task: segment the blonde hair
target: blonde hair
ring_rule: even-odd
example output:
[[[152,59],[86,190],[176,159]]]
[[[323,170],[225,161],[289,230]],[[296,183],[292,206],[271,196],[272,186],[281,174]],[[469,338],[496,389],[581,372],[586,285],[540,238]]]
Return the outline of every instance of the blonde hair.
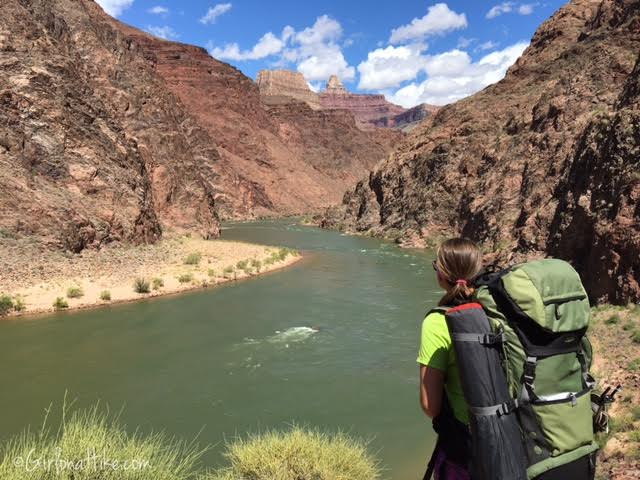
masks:
[[[437,250],[436,266],[438,274],[443,281],[451,286],[439,302],[439,306],[446,306],[464,302],[471,298],[475,291],[472,284],[482,269],[482,254],[474,242],[466,238],[452,238],[442,243]]]

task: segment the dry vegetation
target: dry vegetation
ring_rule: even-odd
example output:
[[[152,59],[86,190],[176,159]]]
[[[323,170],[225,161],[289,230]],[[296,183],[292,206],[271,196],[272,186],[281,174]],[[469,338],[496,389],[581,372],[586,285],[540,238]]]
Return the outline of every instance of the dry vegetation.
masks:
[[[157,244],[131,247],[116,246],[95,250],[87,250],[77,255],[50,250],[36,243],[8,238],[0,238],[0,269],[3,273],[0,279],[0,316],[89,307],[144,298],[211,286],[224,282],[248,277],[290,264],[299,257],[298,252],[287,249],[219,240],[208,241],[187,237],[180,237],[161,241]]]
[[[598,480],[640,479],[640,305],[631,305],[624,307],[604,305],[594,309],[590,337],[594,345],[595,355],[594,371],[598,377],[600,387],[621,384],[623,388],[610,410],[612,418],[610,424],[611,432],[599,440],[604,446],[599,457]]]

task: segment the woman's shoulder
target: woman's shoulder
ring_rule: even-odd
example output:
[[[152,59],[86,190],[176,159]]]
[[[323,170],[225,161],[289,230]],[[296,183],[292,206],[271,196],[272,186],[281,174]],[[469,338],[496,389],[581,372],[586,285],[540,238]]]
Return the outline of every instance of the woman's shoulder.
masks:
[[[447,308],[445,307],[436,307],[428,311],[423,321],[423,328],[441,328],[443,325],[446,330],[446,320],[445,315]]]

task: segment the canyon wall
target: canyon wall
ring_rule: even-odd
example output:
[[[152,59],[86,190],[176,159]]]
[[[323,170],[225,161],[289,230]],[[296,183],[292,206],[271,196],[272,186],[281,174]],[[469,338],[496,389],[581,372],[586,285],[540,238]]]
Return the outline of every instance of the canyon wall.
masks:
[[[219,236],[219,225],[215,205],[217,190],[219,157],[214,140],[187,111],[148,64],[144,54],[93,1],[83,0],[30,1],[6,0],[0,4],[0,161],[0,230],[5,237],[33,236],[48,245],[76,252],[114,242],[154,242],[167,229],[198,232],[206,238]]]
[[[261,70],[256,80],[261,95],[265,98],[267,102],[273,103],[280,99],[280,103],[286,103],[290,99],[307,103],[312,109],[320,109],[320,102],[317,94],[310,89],[302,73],[284,70]]]
[[[352,231],[390,236],[407,245],[424,245],[449,235],[464,235],[483,243],[485,251],[494,251],[501,264],[539,256],[554,255],[572,261],[582,276],[592,300],[620,302],[640,300],[640,184],[638,175],[640,146],[640,118],[638,110],[638,66],[640,47],[640,2],[636,0],[573,0],[540,26],[522,57],[510,69],[503,80],[475,95],[445,107],[414,129],[389,160],[380,163],[370,175],[345,194],[342,206],[328,212],[323,224]]]

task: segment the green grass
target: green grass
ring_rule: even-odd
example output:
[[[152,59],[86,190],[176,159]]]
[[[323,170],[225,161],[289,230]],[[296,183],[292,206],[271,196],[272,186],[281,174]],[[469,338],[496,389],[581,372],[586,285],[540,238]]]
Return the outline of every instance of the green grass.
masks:
[[[618,324],[620,321],[620,316],[617,314],[615,314],[609,317],[605,320],[605,324],[610,325]]]
[[[631,339],[633,343],[640,344],[640,330],[635,330],[632,334]]]
[[[633,330],[634,326],[633,322],[629,322],[631,321],[627,322],[621,327],[625,331],[629,331]]]
[[[18,295],[14,297],[14,302],[13,307],[16,312],[22,312],[26,310],[26,303],[23,297],[22,297]]]
[[[134,291],[139,294],[146,294],[150,293],[151,289],[150,284],[148,280],[142,277],[140,277],[135,279],[134,284]]]
[[[0,295],[0,316],[6,316],[14,307],[14,305],[12,297],[2,294],[4,295]]]
[[[640,357],[638,358],[636,358],[629,363],[628,368],[631,372],[640,372]]]
[[[83,288],[75,286],[77,287],[71,287],[67,290],[66,294],[67,298],[72,299],[80,298],[84,296]]]
[[[130,434],[119,424],[119,419],[102,412],[96,407],[88,411],[68,412],[65,406],[60,425],[49,429],[47,417],[38,433],[26,432],[12,439],[3,446],[0,458],[0,478],[6,480],[197,480],[202,472],[199,468],[200,459],[207,449],[201,449],[194,444],[171,439],[160,433],[144,435],[138,432]],[[39,464],[34,464],[34,459],[43,459]]]
[[[295,426],[286,432],[273,431],[244,439],[240,438],[227,445],[226,457],[230,463],[229,467],[218,472],[211,480],[374,480],[381,478],[377,461],[368,453],[366,444],[341,433],[329,434],[306,430]]]
[[[179,283],[189,283],[193,281],[194,277],[192,273],[187,273],[180,275],[178,278]]]
[[[62,297],[57,297],[53,304],[54,309],[56,310],[60,310],[67,309],[69,306],[67,300],[66,300]]]
[[[201,261],[202,257],[201,253],[191,253],[185,258],[184,263],[184,264],[189,265],[199,265],[200,261]]]
[[[163,287],[164,287],[164,280],[161,278],[155,278],[153,279],[152,280],[152,286],[153,290],[158,290]]]
[[[260,260],[254,259],[251,262],[251,267],[255,269],[259,274],[262,268],[262,263]]]
[[[100,299],[103,301],[107,302],[111,301],[111,292],[107,290],[105,290],[100,293]]]

